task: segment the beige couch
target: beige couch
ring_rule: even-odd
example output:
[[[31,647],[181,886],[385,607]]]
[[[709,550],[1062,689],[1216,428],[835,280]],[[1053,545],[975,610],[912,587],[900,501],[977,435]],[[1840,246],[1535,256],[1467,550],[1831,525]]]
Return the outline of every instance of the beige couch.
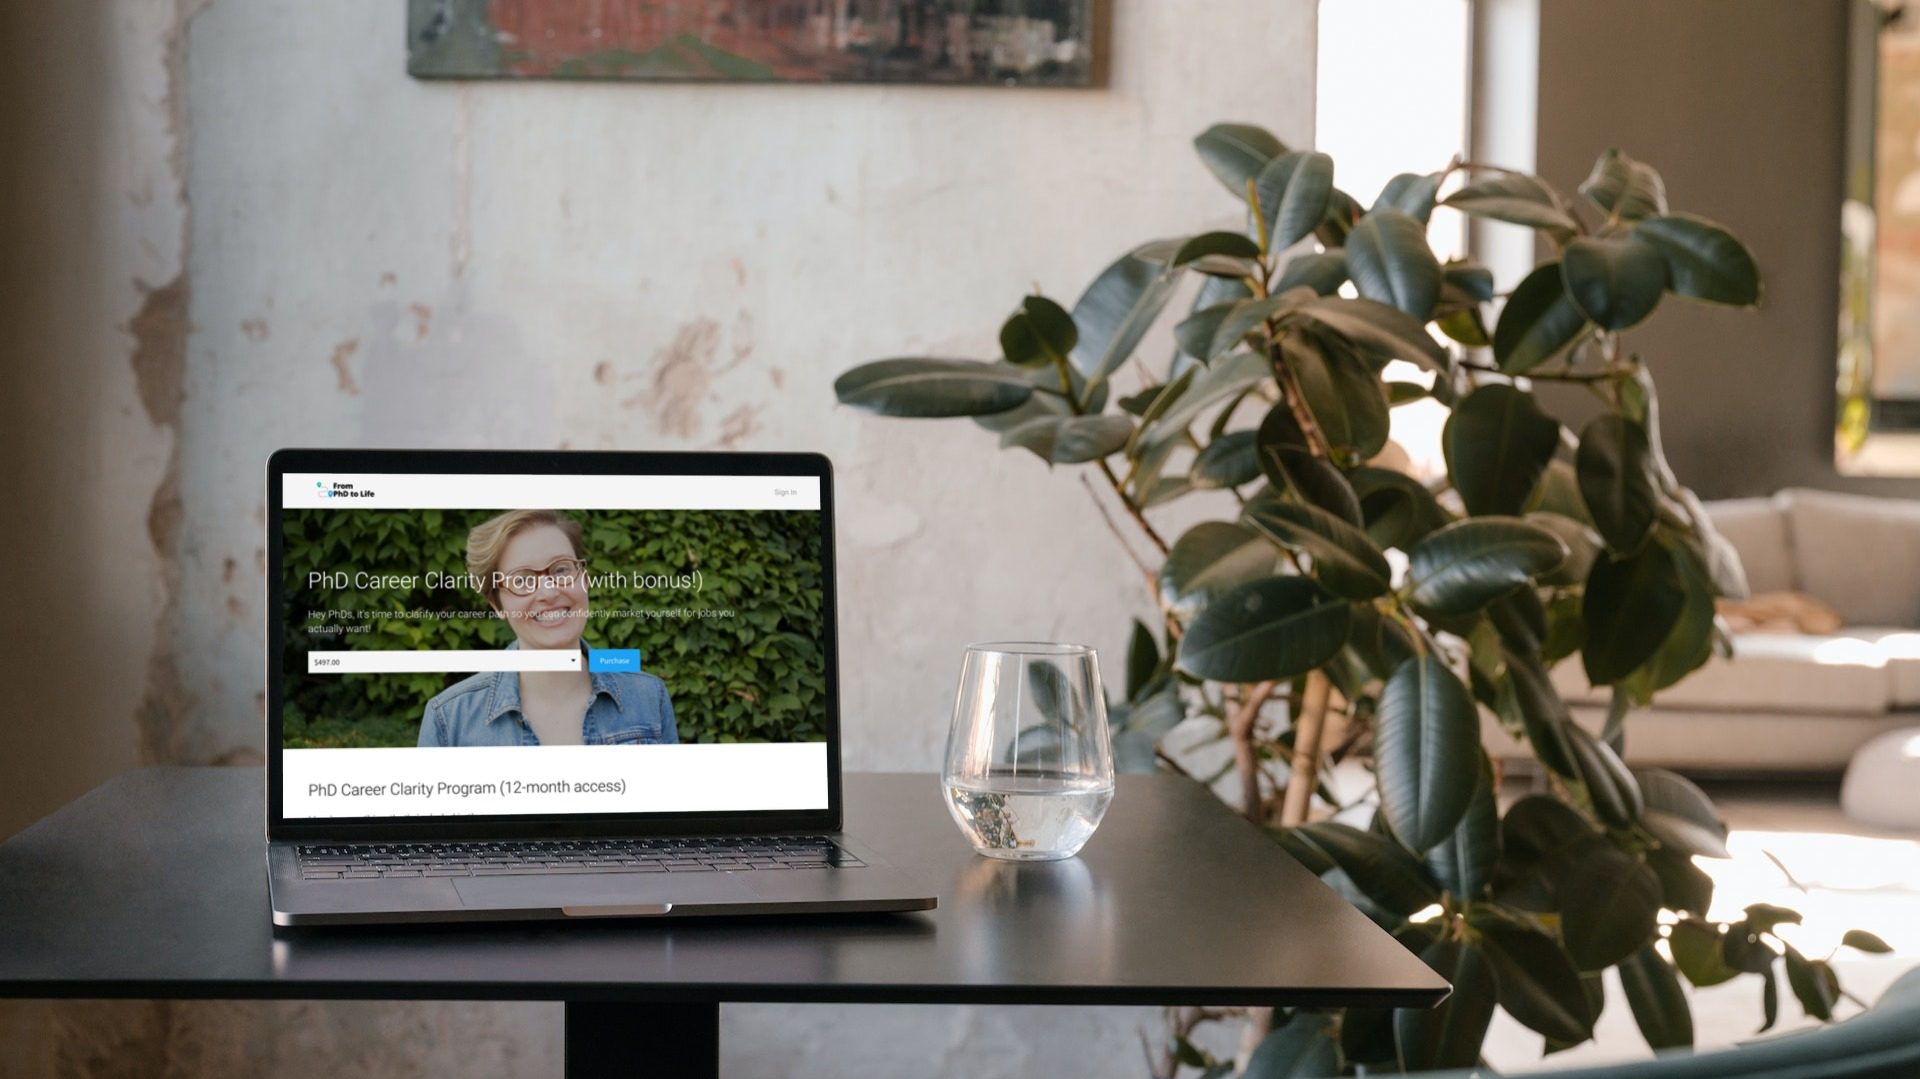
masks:
[[[1920,725],[1920,503],[1791,488],[1770,497],[1708,503],[1713,522],[1741,554],[1752,593],[1795,591],[1815,597],[1838,612],[1845,628],[1831,635],[1736,633],[1732,659],[1717,658],[1658,696],[1653,707],[1628,716],[1625,753],[1630,763],[1664,766],[1696,773],[1839,774],[1858,747],[1887,730]],[[1553,678],[1583,724],[1597,730],[1604,721],[1607,695],[1588,687],[1577,657],[1558,665]]]

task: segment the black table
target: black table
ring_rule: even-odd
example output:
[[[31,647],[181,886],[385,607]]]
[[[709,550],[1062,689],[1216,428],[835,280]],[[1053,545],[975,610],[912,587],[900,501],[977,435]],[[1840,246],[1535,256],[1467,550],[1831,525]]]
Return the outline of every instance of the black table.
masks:
[[[1200,786],[1172,776],[1123,776],[1105,823],[1076,860],[1018,865],[974,856],[944,812],[935,776],[848,775],[848,828],[869,847],[939,890],[939,909],[925,914],[614,923],[277,930],[270,925],[263,838],[263,777],[258,769],[156,768],[124,774],[0,845],[0,997],[564,1000],[568,1074],[629,1074],[632,1044],[649,1044],[650,1075],[717,1074],[719,1004],[730,1002],[1431,1006],[1449,989],[1437,975]]]

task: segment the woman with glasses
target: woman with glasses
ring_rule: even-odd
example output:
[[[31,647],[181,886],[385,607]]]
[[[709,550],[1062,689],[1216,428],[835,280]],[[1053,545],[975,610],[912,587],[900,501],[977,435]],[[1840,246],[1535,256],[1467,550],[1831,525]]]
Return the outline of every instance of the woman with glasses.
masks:
[[[591,672],[582,638],[589,612],[589,592],[580,522],[549,510],[514,510],[489,519],[470,530],[466,550],[466,566],[492,610],[511,627],[516,639],[508,648],[578,650],[583,654],[578,670],[481,672],[464,679],[432,698],[424,709],[418,743],[421,747],[650,744],[678,742],[671,700],[660,677],[642,672]]]

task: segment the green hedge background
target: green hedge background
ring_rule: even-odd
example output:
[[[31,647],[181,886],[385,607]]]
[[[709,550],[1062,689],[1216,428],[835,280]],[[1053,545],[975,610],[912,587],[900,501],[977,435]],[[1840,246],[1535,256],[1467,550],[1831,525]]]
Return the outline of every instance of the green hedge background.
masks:
[[[590,646],[641,649],[643,669],[666,681],[682,742],[710,743],[818,741],[826,735],[819,513],[815,511],[563,510],[583,525],[591,574],[703,574],[703,591],[592,589],[591,609],[733,608],[734,618],[657,619],[589,618],[584,637]],[[290,748],[415,746],[423,706],[464,674],[307,674],[305,653],[311,649],[502,649],[515,638],[499,618],[417,619],[373,618],[366,632],[323,635],[310,632],[312,611],[485,610],[478,592],[445,589],[313,591],[306,588],[310,573],[342,571],[425,576],[429,570],[462,575],[468,530],[500,510],[286,510],[284,527],[288,641],[285,657],[284,742]]]

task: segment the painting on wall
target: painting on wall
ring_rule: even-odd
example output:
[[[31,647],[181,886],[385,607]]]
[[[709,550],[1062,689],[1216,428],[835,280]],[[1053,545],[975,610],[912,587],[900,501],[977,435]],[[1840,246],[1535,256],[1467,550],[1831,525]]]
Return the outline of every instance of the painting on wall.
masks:
[[[408,0],[408,71],[416,77],[801,82],[857,82],[1080,87],[1092,85],[1094,0]]]

